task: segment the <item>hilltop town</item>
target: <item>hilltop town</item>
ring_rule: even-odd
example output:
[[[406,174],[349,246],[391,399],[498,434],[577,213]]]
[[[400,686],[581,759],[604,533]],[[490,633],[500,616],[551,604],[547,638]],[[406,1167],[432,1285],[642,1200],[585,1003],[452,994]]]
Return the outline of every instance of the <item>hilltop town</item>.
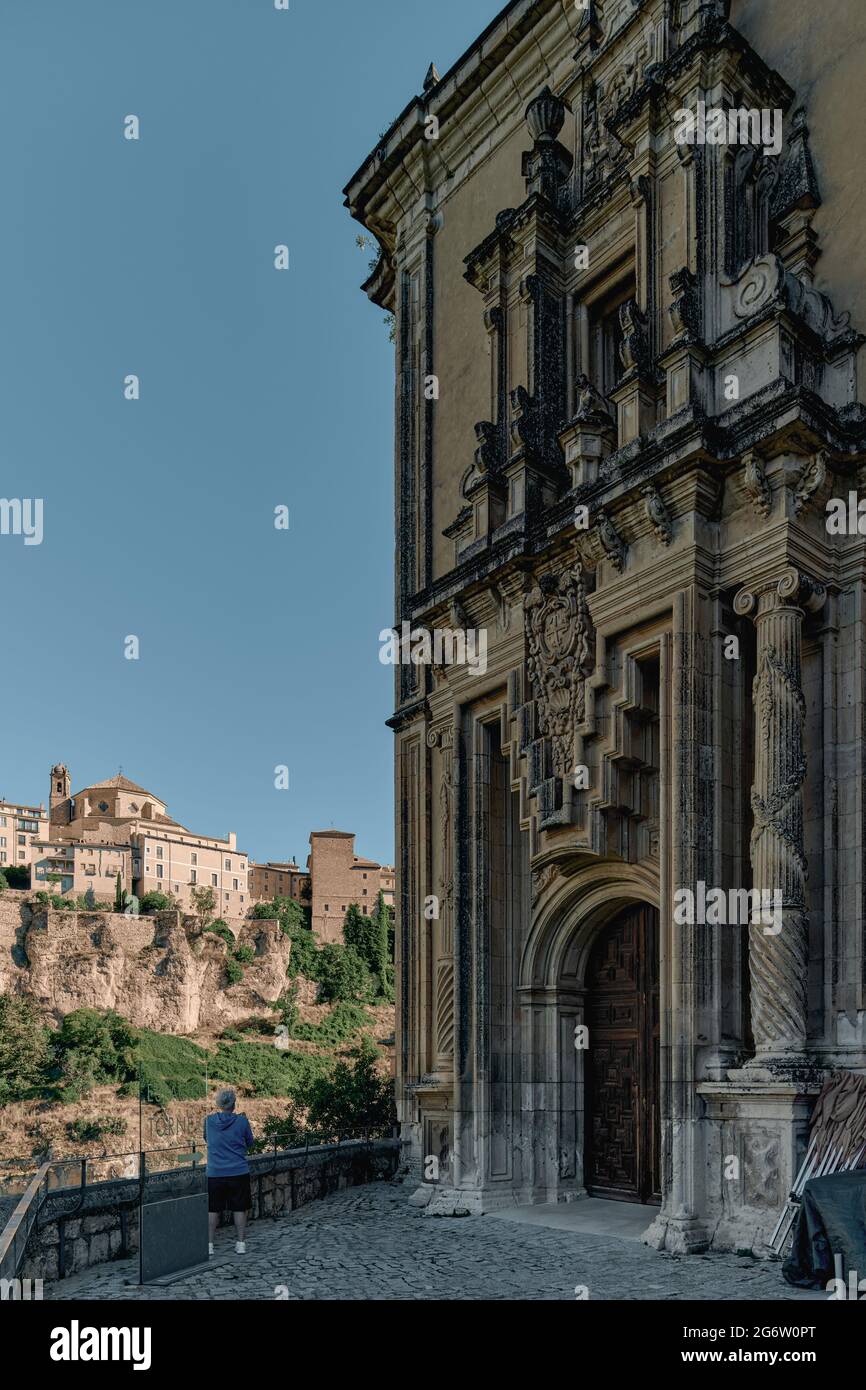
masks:
[[[394,909],[395,868],[354,854],[354,834],[337,830],[313,831],[305,868],[292,861],[257,863],[238,847],[234,831],[223,838],[191,831],[168,814],[166,802],[120,773],[73,793],[69,768],[61,762],[51,768],[48,808],[0,799],[0,870],[10,887],[42,890],[71,901],[89,893],[96,901],[144,900],[155,893],[183,911],[193,911],[199,890],[213,890],[215,915],[229,922],[249,917],[256,903],[288,897],[309,911],[309,923],[317,942],[340,942],[345,914],[352,902],[369,913],[381,892],[388,907]]]

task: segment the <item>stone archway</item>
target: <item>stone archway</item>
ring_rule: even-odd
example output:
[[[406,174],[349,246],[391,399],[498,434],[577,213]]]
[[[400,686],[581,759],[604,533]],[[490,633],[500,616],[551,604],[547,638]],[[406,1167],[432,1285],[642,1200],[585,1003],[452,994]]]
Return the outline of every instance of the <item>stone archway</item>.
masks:
[[[641,1085],[637,1098],[639,1107],[646,1100],[646,1121],[641,1142],[653,1161],[642,1161],[634,1183],[602,1193],[587,1164],[592,1130],[593,1060],[590,1056],[598,1017],[593,1017],[592,987],[593,953],[616,935],[617,922],[651,912],[655,929],[653,991],[661,976],[658,943],[658,879],[650,868],[594,859],[550,874],[545,888],[537,900],[533,924],[521,961],[519,992],[523,1009],[523,1051],[531,1060],[531,1075],[538,1095],[546,1097],[542,1113],[536,1110],[531,1145],[530,1200],[563,1200],[592,1193],[651,1203],[659,1201],[661,1136],[659,1092],[663,1080],[657,1063],[661,1050],[658,1003],[650,1013],[654,1047],[644,1049],[639,1065],[652,1068],[653,1087]],[[590,1051],[579,1046],[578,1026],[590,1028]]]

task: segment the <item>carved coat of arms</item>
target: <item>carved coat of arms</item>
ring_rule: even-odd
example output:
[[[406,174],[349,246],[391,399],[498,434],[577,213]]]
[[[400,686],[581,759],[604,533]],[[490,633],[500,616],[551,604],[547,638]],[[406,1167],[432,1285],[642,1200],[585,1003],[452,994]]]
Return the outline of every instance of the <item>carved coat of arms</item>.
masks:
[[[528,655],[528,673],[537,707],[539,733],[551,740],[554,770],[558,776],[569,776],[574,756],[574,740],[576,725],[583,720],[585,711],[585,680],[592,667],[592,632],[581,565],[558,575],[545,575],[524,599]]]

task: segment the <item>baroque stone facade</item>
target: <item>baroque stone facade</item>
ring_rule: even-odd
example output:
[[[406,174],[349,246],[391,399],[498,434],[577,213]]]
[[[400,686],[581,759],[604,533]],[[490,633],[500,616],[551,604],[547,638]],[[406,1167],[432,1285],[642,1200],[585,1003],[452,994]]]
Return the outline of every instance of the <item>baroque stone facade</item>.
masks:
[[[713,0],[595,0],[583,9],[549,0],[513,0],[457,64],[407,107],[345,189],[348,207],[382,247],[366,293],[397,317],[397,623],[487,630],[488,669],[398,667],[395,716],[398,855],[398,1095],[405,1152],[427,1212],[482,1211],[504,1204],[614,1196],[647,1203],[647,1243],[674,1251],[751,1247],[761,1253],[802,1157],[812,1099],[829,1068],[866,1069],[863,851],[864,537],[829,533],[824,504],[866,484],[866,414],[856,384],[864,346],[863,253],[848,232],[843,188],[864,136],[811,127],[804,100],[825,112],[824,80],[795,34],[806,24],[810,50],[844,54],[864,38],[857,8]],[[701,886],[770,892],[780,904],[778,924],[675,921],[675,894]],[[779,153],[758,142],[677,143],[676,112],[722,109],[779,115]]]

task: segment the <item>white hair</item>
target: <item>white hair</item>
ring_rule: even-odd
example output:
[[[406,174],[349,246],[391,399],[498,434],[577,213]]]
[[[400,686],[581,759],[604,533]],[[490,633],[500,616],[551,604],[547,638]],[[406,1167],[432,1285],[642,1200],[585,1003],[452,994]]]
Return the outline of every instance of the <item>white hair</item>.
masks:
[[[219,1110],[226,1111],[234,1110],[236,1102],[236,1094],[234,1090],[230,1088],[226,1088],[218,1091],[216,1098],[216,1103]]]

